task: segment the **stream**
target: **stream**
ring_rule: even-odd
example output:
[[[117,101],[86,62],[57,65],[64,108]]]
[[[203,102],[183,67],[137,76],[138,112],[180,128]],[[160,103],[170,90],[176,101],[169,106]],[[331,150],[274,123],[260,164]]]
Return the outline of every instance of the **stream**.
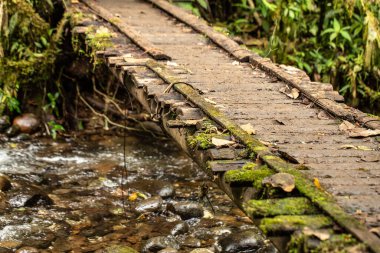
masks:
[[[173,142],[158,140],[146,137],[127,136],[125,148],[126,176],[121,176],[124,174],[123,138],[114,136],[103,136],[94,135],[57,141],[50,139],[40,139],[18,142],[1,141],[0,146],[0,238],[0,252],[32,253],[37,252],[164,252],[191,252],[196,253],[219,252],[277,252],[252,223],[231,201],[225,194],[209,181],[205,173],[180,151]]]

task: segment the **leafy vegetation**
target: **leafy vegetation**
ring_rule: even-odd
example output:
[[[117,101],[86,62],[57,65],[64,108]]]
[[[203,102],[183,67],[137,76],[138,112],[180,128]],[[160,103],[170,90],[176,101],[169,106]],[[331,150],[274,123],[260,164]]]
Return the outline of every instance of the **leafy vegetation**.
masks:
[[[45,91],[45,99],[47,87],[54,90],[54,83],[52,79],[56,57],[59,52],[59,44],[61,36],[66,19],[62,19],[60,23],[56,20],[57,16],[62,17],[62,15],[55,15],[55,4],[50,0],[8,0],[0,2],[0,115],[6,113],[21,112],[19,100],[20,92],[27,93],[28,91],[32,92],[37,89]],[[57,95],[50,94],[47,94],[49,100],[43,108],[45,109],[50,108],[50,112],[58,116],[58,110],[56,106]],[[47,102],[43,98],[42,103]]]
[[[380,108],[380,0],[350,0],[346,1],[338,0],[329,1],[325,0],[318,1],[314,0],[241,0],[237,1],[225,0],[194,0],[192,9],[195,13],[199,13],[218,29],[226,28],[231,35],[241,35],[246,45],[264,57],[270,57],[273,61],[284,64],[294,65],[308,73],[312,80],[332,83],[336,89],[340,91],[353,106],[357,106],[366,111],[379,114]]]

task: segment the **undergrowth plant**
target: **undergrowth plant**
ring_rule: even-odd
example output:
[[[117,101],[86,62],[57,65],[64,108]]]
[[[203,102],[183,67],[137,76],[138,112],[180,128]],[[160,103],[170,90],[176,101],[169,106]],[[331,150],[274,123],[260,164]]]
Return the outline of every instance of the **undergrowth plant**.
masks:
[[[192,7],[210,22],[219,27],[224,25],[232,35],[236,34],[242,36],[246,44],[263,56],[270,57],[273,61],[284,64],[294,65],[306,71],[313,81],[331,82],[337,90],[346,97],[348,102],[355,106],[359,105],[362,109],[380,114],[380,0],[335,0],[331,1],[323,0],[216,0],[194,0]]]

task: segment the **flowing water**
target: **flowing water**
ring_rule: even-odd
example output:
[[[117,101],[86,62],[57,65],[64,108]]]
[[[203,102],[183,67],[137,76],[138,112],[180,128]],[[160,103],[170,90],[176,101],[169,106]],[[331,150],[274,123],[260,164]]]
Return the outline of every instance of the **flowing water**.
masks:
[[[235,252],[240,247],[241,252],[273,252],[274,250],[261,235],[259,231],[229,199],[209,181],[207,176],[171,142],[131,136],[126,137],[125,156],[127,176],[123,178],[123,138],[107,136],[93,136],[80,139],[69,139],[55,143],[50,139],[42,139],[23,142],[3,142],[0,146],[0,186],[3,190],[0,196],[0,252],[130,252],[130,247],[140,252],[217,252]],[[207,185],[208,191],[201,191],[202,185]]]

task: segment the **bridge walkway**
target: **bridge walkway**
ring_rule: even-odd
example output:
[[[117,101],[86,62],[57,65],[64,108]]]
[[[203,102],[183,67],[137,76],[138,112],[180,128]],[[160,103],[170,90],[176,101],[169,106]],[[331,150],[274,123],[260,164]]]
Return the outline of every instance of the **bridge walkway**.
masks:
[[[218,109],[228,120],[240,126],[252,126],[255,138],[265,145],[271,153],[277,155],[296,168],[319,188],[333,196],[339,206],[365,224],[368,229],[380,227],[380,160],[379,123],[359,112],[342,104],[342,97],[332,90],[331,85],[312,82],[302,71],[286,66],[278,66],[258,57],[235,48],[231,41],[220,37],[202,33],[203,30],[210,33],[203,23],[176,9],[161,10],[167,8],[166,3],[159,0],[149,2],[134,0],[83,0],[97,14],[112,23],[119,34],[126,26],[131,34],[125,34],[140,46],[148,45],[147,51],[135,55],[136,49],[130,50],[131,46],[122,45],[120,38],[115,42],[121,44],[118,55],[105,54],[110,66],[118,65],[128,67],[128,57],[143,60],[155,55],[150,53],[157,49],[161,54],[161,62],[172,73],[165,79],[165,74],[160,75],[161,69],[156,69],[155,74],[144,72],[140,76],[148,86],[154,83],[156,87],[151,90],[152,94],[164,92],[168,84],[175,82],[185,84],[196,90],[198,95],[211,106]],[[285,78],[278,78],[277,72],[284,73]],[[201,108],[205,114],[216,120],[210,113]],[[266,66],[274,67],[274,71],[268,70]],[[294,78],[297,89],[291,85]],[[186,123],[187,118],[182,116],[181,120]],[[154,71],[154,65],[147,68]],[[140,75],[135,71],[137,81]],[[177,101],[183,101],[176,96]],[[231,44],[232,51],[228,50]],[[137,66],[146,65],[138,63]],[[364,137],[369,134],[374,136]],[[161,79],[157,80],[157,74]],[[290,82],[286,78],[290,76]]]

